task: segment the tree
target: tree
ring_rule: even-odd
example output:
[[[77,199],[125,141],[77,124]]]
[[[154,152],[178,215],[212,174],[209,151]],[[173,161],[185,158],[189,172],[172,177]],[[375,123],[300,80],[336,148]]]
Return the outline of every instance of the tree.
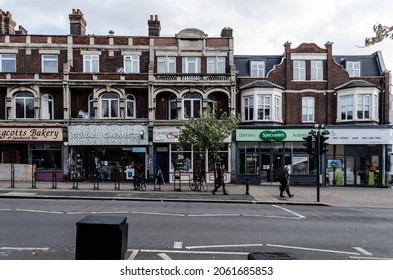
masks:
[[[229,116],[225,112],[221,114],[221,118],[216,118],[215,114],[210,110],[206,110],[201,113],[200,118],[192,118],[188,120],[184,126],[180,128],[179,143],[179,148],[184,149],[192,145],[194,151],[204,152],[207,151],[210,158],[212,158],[215,167],[218,159],[217,155],[218,153],[224,146],[224,141],[236,128],[240,120],[239,115]],[[216,170],[214,167],[214,178],[216,178]]]
[[[387,38],[389,39],[393,39],[393,26],[387,26],[379,24],[375,24],[377,25],[374,25],[373,30],[375,34],[375,36],[368,38],[365,39],[365,45],[366,47],[369,46],[376,44],[383,41],[383,40]]]

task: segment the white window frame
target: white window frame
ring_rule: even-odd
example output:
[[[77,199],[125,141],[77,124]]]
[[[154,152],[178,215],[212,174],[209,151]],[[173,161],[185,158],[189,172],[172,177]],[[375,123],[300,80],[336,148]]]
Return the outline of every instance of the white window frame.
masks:
[[[0,72],[7,73],[15,73],[16,71],[16,54],[0,54]],[[11,65],[8,65],[9,62],[13,62],[13,65],[10,67],[13,69],[4,69],[6,68],[10,66]]]
[[[323,61],[321,60],[311,60],[311,80],[314,81],[322,81],[323,79]]]
[[[99,55],[83,55],[83,72],[86,73],[99,73]]]
[[[296,81],[305,81],[306,79],[306,61],[304,60],[293,60],[293,80]]]
[[[226,57],[216,56],[218,57],[207,57],[207,73],[210,74],[223,74],[227,71],[225,71],[226,67]]]
[[[104,119],[118,119],[120,116],[120,100],[118,94],[111,92],[107,92],[103,94],[102,94],[100,98],[101,112],[101,118]],[[103,104],[107,103],[107,107],[108,113],[106,117],[103,111],[106,105]],[[114,97],[116,96],[117,98]]]
[[[160,56],[162,57],[157,57],[157,73],[165,73],[172,74],[176,73],[176,57],[164,56]]]
[[[183,114],[182,112],[183,119],[186,119],[198,117],[202,112],[202,98],[199,94],[191,92],[184,95],[182,101],[183,105],[182,106]],[[187,112],[187,108],[189,108],[190,112]],[[195,108],[197,108],[197,112],[195,112]],[[188,105],[189,102],[189,107]]]
[[[125,55],[124,58],[124,73],[140,73],[140,56],[138,55]]]
[[[58,55],[54,54],[42,54],[41,59],[42,57],[42,72],[45,73],[58,73]]]
[[[347,61],[346,63],[347,69],[346,69],[350,77],[360,77],[361,75],[361,66],[360,61]]]
[[[182,73],[187,74],[197,74],[201,73],[201,58],[199,57],[183,57],[182,60]]]
[[[251,77],[265,77],[265,61],[251,61],[251,70],[250,68]]]
[[[270,95],[263,95],[259,94],[258,96],[257,94],[257,120],[271,120],[272,118],[272,96]]]
[[[307,97],[302,97],[302,122],[315,122],[315,99],[314,97],[306,96]]]
[[[363,122],[372,121],[379,122],[379,111],[378,96],[381,92],[376,88],[352,88],[350,89],[345,89],[337,92],[338,103],[337,118],[337,122],[341,122],[354,121]],[[348,111],[350,112],[352,109],[352,118],[348,117]],[[349,99],[352,103],[348,104]]]
[[[168,113],[168,119],[176,119],[178,118],[177,105],[177,96],[174,94],[172,94],[169,98],[168,104],[169,108]]]
[[[254,119],[254,95],[250,95],[252,96],[244,96],[243,99],[243,120],[246,121],[253,121]]]
[[[126,96],[126,118],[136,118],[136,99],[134,95],[130,94]],[[129,108],[131,108],[131,114],[129,114]]]
[[[252,88],[246,90],[242,92],[241,98],[242,104],[242,121],[247,122],[251,121],[266,122],[282,122],[282,90],[278,89],[266,88]],[[263,110],[263,115],[259,114],[260,110]]]
[[[18,92],[15,96],[14,100],[15,104],[14,109],[15,107],[15,119],[34,119],[34,99],[35,99],[33,94],[29,92]],[[18,117],[17,114],[17,105],[18,101],[22,101],[23,111],[23,117]],[[28,107],[30,106],[31,108]]]
[[[54,99],[52,95],[48,94],[43,94],[41,98],[41,119],[49,120],[54,119]]]

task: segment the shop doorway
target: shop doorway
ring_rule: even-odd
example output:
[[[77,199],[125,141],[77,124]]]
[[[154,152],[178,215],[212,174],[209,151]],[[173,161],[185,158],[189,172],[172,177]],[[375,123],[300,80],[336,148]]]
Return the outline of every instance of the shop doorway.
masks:
[[[361,185],[365,185],[365,157],[361,156],[347,156],[345,160],[346,184],[347,185],[351,186]]]

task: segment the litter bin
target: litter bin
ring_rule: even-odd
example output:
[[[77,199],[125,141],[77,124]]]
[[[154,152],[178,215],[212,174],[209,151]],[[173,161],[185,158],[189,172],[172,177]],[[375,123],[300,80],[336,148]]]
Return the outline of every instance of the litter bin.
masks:
[[[89,215],[76,223],[77,228],[76,241],[76,245],[75,260],[120,260],[124,259],[128,244],[128,225],[126,217],[106,216],[97,216]]]

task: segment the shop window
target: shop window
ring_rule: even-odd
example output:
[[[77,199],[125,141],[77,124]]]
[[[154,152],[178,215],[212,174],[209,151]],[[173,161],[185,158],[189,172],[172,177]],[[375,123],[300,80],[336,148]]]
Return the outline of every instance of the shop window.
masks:
[[[176,145],[171,145],[171,171],[179,170],[182,171],[188,172],[192,172],[192,167],[191,163],[192,161],[192,157],[191,146],[182,150],[179,150]]]
[[[62,158],[62,154],[61,145],[56,145],[42,144],[40,145],[31,145],[30,149],[31,153],[32,163],[34,163],[38,169],[50,169],[56,166],[56,168],[61,168],[62,164],[61,160]]]
[[[127,95],[126,102],[127,119],[128,118],[135,118],[136,116],[135,112],[136,108],[136,104],[135,97],[132,95]]]
[[[41,119],[54,119],[54,101],[53,97],[49,94],[43,94],[41,98]]]
[[[119,97],[117,94],[113,93],[106,93],[101,96],[101,117],[104,118],[119,118]]]
[[[22,93],[17,93],[15,97],[15,118],[20,119],[33,119],[34,117],[34,96],[32,93],[26,92],[20,92]]]

